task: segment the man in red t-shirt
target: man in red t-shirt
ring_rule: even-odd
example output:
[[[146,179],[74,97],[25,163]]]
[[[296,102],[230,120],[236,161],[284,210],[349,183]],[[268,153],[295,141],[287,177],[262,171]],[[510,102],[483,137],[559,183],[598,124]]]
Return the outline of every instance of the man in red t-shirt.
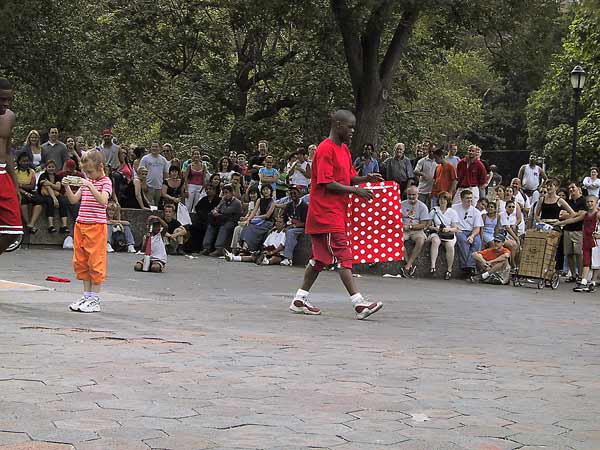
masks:
[[[432,190],[432,207],[438,206],[438,197],[441,192],[448,192],[453,198],[457,185],[457,178],[456,169],[453,164],[445,160],[442,149],[436,149],[433,154],[434,160],[438,165],[435,170],[434,178],[434,182]]]
[[[479,188],[485,187],[487,180],[487,171],[484,165],[478,157],[481,149],[474,145],[469,146],[467,155],[464,159],[460,160],[457,166],[457,171],[458,187],[455,194],[454,203],[460,203],[460,193],[464,190],[470,190],[473,194],[472,206],[475,206],[479,198]]]
[[[357,290],[352,273],[352,254],[346,231],[346,222],[349,193],[371,200],[373,196],[372,191],[354,186],[366,182],[379,182],[384,180],[380,174],[369,174],[365,176],[359,176],[353,167],[351,155],[347,147],[351,142],[356,122],[355,116],[348,110],[338,110],[331,116],[331,129],[329,137],[318,146],[312,162],[311,187],[308,214],[305,226],[305,232],[311,235],[312,245],[312,256],[305,273],[302,288],[298,290],[289,308],[296,313],[317,315],[322,312],[308,301],[309,292],[321,271],[330,264],[338,264],[340,277],[350,296],[357,318],[361,320],[378,311],[384,305],[380,302],[368,302]]]

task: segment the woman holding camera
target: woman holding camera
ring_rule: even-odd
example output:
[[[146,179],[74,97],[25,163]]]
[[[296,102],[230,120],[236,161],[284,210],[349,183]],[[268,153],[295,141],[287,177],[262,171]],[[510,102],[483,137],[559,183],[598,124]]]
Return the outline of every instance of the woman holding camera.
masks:
[[[449,193],[444,191],[438,195],[438,205],[431,209],[431,223],[429,230],[428,240],[431,245],[430,251],[431,263],[430,274],[434,275],[436,271],[436,264],[439,252],[439,246],[443,243],[446,252],[447,270],[444,276],[445,281],[451,278],[455,253],[456,235],[459,219],[456,211],[451,208],[450,204],[452,197]]]

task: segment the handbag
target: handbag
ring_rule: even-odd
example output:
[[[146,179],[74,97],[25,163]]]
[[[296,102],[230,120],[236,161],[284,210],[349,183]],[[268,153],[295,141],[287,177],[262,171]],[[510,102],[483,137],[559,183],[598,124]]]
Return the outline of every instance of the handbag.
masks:
[[[440,221],[442,226],[440,226],[438,231],[437,232],[438,235],[441,240],[450,241],[448,240],[452,240],[456,237],[454,232],[443,232],[442,233],[441,228],[448,228],[438,211],[434,208],[433,210],[435,215],[437,215],[437,216]]]

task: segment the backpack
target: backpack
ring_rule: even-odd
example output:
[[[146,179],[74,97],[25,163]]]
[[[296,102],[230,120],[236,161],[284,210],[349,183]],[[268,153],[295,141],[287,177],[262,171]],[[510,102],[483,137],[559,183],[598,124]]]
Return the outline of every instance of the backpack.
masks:
[[[125,234],[121,225],[114,225],[112,234],[111,245],[115,252],[123,252],[127,250],[127,240]]]

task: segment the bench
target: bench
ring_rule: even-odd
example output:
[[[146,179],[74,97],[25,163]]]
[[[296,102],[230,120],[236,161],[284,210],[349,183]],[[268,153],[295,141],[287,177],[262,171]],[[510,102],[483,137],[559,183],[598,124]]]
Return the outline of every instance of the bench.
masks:
[[[121,213],[122,219],[130,222],[132,232],[139,247],[147,230],[147,220],[149,216],[157,213],[146,210],[134,209],[122,209]],[[47,221],[45,217],[41,217],[37,224],[39,231],[34,235],[25,235],[24,244],[39,245],[62,245],[65,235],[58,233],[47,233]],[[366,264],[358,264],[353,267],[355,273],[382,275],[386,273],[397,274],[404,263],[400,262],[385,262],[372,265]],[[299,240],[294,255],[293,262],[295,266],[305,266],[311,258],[311,243],[309,235],[302,235]],[[427,244],[416,262],[416,277],[424,277],[429,276],[430,260],[429,247]],[[437,277],[442,277],[447,268],[444,249],[441,245],[437,262]],[[453,272],[453,278],[459,277],[462,273],[458,267],[458,255],[456,251]],[[409,242],[406,246],[410,249],[413,244]],[[58,218],[54,222],[59,223]]]

